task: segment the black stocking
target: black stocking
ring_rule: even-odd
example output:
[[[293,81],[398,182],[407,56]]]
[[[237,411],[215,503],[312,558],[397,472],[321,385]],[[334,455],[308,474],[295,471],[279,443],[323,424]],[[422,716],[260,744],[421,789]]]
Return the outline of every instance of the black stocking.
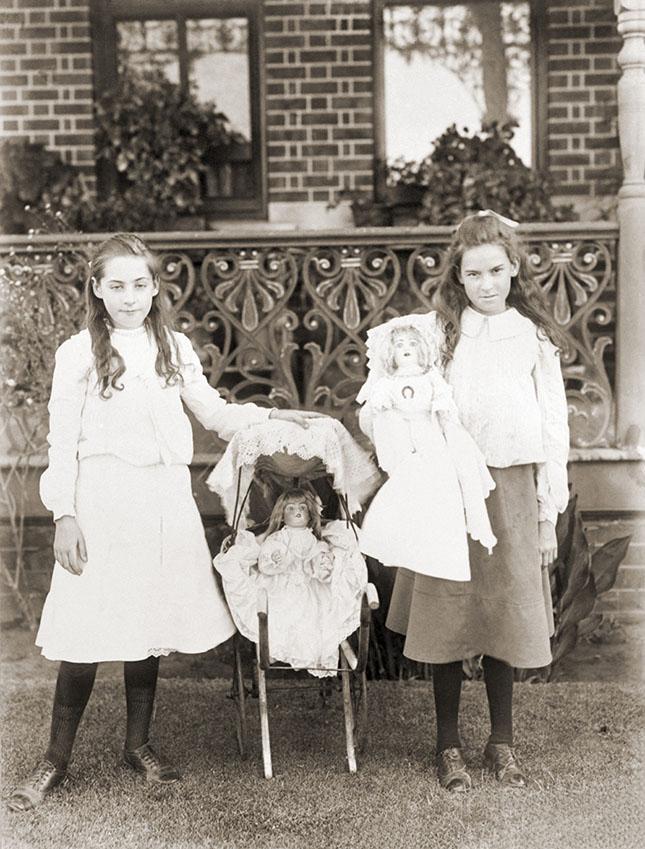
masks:
[[[437,740],[436,749],[438,753],[449,747],[460,747],[461,743],[458,729],[458,719],[462,680],[462,661],[439,664],[432,664],[432,672],[437,728]]]
[[[484,656],[482,661],[490,714],[491,728],[490,743],[506,743],[513,746],[512,704],[514,672],[513,667],[502,661],[489,656]]]
[[[140,661],[129,661],[124,663],[124,676],[126,693],[127,711],[126,749],[130,752],[148,742],[150,724],[152,719],[159,665],[159,657],[152,656]]]
[[[55,691],[49,746],[45,758],[62,771],[67,768],[79,723],[92,691],[98,665],[97,663],[76,663],[61,661]]]

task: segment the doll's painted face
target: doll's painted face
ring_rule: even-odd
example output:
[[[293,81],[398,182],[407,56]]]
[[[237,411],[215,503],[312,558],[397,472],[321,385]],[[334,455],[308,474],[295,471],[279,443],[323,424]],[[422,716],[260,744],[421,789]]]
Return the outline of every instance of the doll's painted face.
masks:
[[[311,517],[309,509],[305,500],[298,498],[294,498],[288,500],[284,507],[283,520],[285,526],[293,528],[305,528],[309,526]]]
[[[393,332],[392,343],[393,359],[396,370],[409,373],[423,368],[422,360],[421,341],[416,333],[406,329]]]

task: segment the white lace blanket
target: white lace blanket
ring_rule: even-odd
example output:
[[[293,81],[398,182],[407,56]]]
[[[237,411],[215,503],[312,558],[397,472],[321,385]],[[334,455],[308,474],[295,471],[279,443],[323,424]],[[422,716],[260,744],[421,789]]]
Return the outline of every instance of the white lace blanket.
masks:
[[[242,471],[240,491],[242,497],[251,482],[257,461],[261,458],[264,466],[268,465],[274,473],[294,477],[312,478],[330,475],[334,489],[347,497],[348,507],[352,515],[359,511],[362,505],[376,489],[380,481],[379,471],[366,452],[358,444],[340,422],[332,418],[309,419],[309,427],[305,429],[291,422],[271,420],[258,424],[251,425],[236,433],[222,457],[206,480],[207,486],[219,495],[229,524],[233,522],[239,471]],[[246,508],[240,526],[244,528],[248,512]]]

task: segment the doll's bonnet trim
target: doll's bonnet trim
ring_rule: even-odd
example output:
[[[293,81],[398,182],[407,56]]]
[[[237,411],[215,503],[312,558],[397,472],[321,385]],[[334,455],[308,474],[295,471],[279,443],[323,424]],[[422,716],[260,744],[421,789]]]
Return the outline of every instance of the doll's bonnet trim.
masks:
[[[368,400],[377,381],[388,374],[383,366],[382,354],[392,331],[401,328],[414,327],[420,334],[427,344],[431,362],[439,363],[439,347],[437,313],[433,311],[425,314],[410,314],[393,318],[388,321],[369,330],[367,334],[366,349],[368,375],[356,398],[357,402],[361,404]]]

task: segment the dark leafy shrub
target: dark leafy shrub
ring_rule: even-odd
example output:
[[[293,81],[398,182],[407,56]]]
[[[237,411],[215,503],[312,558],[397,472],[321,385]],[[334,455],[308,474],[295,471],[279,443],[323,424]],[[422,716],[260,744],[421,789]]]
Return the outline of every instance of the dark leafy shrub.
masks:
[[[99,204],[97,216],[102,228],[111,228],[116,221],[121,230],[125,225],[135,229],[154,229],[156,225],[169,226],[181,214],[197,212],[202,198],[202,188],[208,161],[232,143],[243,141],[231,128],[225,115],[217,110],[214,104],[201,104],[193,93],[183,91],[181,87],[165,78],[161,72],[153,71],[146,74],[131,72],[122,75],[118,86],[102,95],[96,105],[98,156],[112,165],[117,175],[117,184],[113,193]]]
[[[26,623],[35,628],[37,607],[32,599],[39,595],[31,577],[38,574],[38,569],[30,570],[27,566],[44,554],[25,545],[25,522],[33,476],[32,461],[45,453],[48,418],[47,405],[50,394],[55,351],[62,342],[82,327],[85,315],[83,284],[88,272],[87,257],[68,244],[39,254],[30,244],[21,254],[11,254],[0,261],[0,441],[4,456],[0,471],[0,504],[6,524],[5,532],[11,544],[0,564],[0,573],[4,585],[12,590],[17,607]]]
[[[585,532],[580,515],[576,508],[577,498],[573,495],[564,514],[560,516],[557,528],[559,553],[550,571],[556,630],[552,643],[553,660],[552,669],[574,648],[579,637],[588,635],[597,629],[602,620],[602,615],[593,612],[597,597],[613,587],[619,567],[626,554],[631,540],[631,536],[612,539],[593,551]]]
[[[51,209],[61,210],[72,228],[80,227],[87,195],[81,175],[76,167],[65,162],[57,152],[49,150],[42,143],[34,143],[24,138],[14,138],[0,141],[0,230],[5,233],[14,234],[27,233],[34,225],[34,217]]]
[[[483,125],[480,132],[469,134],[467,130],[460,132],[453,124],[436,140],[431,154],[419,163],[416,169],[409,163],[405,163],[404,176],[416,175],[416,182],[426,187],[419,218],[421,222],[438,225],[456,223],[466,215],[477,210],[489,208],[522,222],[572,220],[575,216],[571,206],[557,206],[552,203],[550,187],[546,178],[523,163],[510,144],[514,134],[514,125],[510,123],[502,125],[494,122]]]

